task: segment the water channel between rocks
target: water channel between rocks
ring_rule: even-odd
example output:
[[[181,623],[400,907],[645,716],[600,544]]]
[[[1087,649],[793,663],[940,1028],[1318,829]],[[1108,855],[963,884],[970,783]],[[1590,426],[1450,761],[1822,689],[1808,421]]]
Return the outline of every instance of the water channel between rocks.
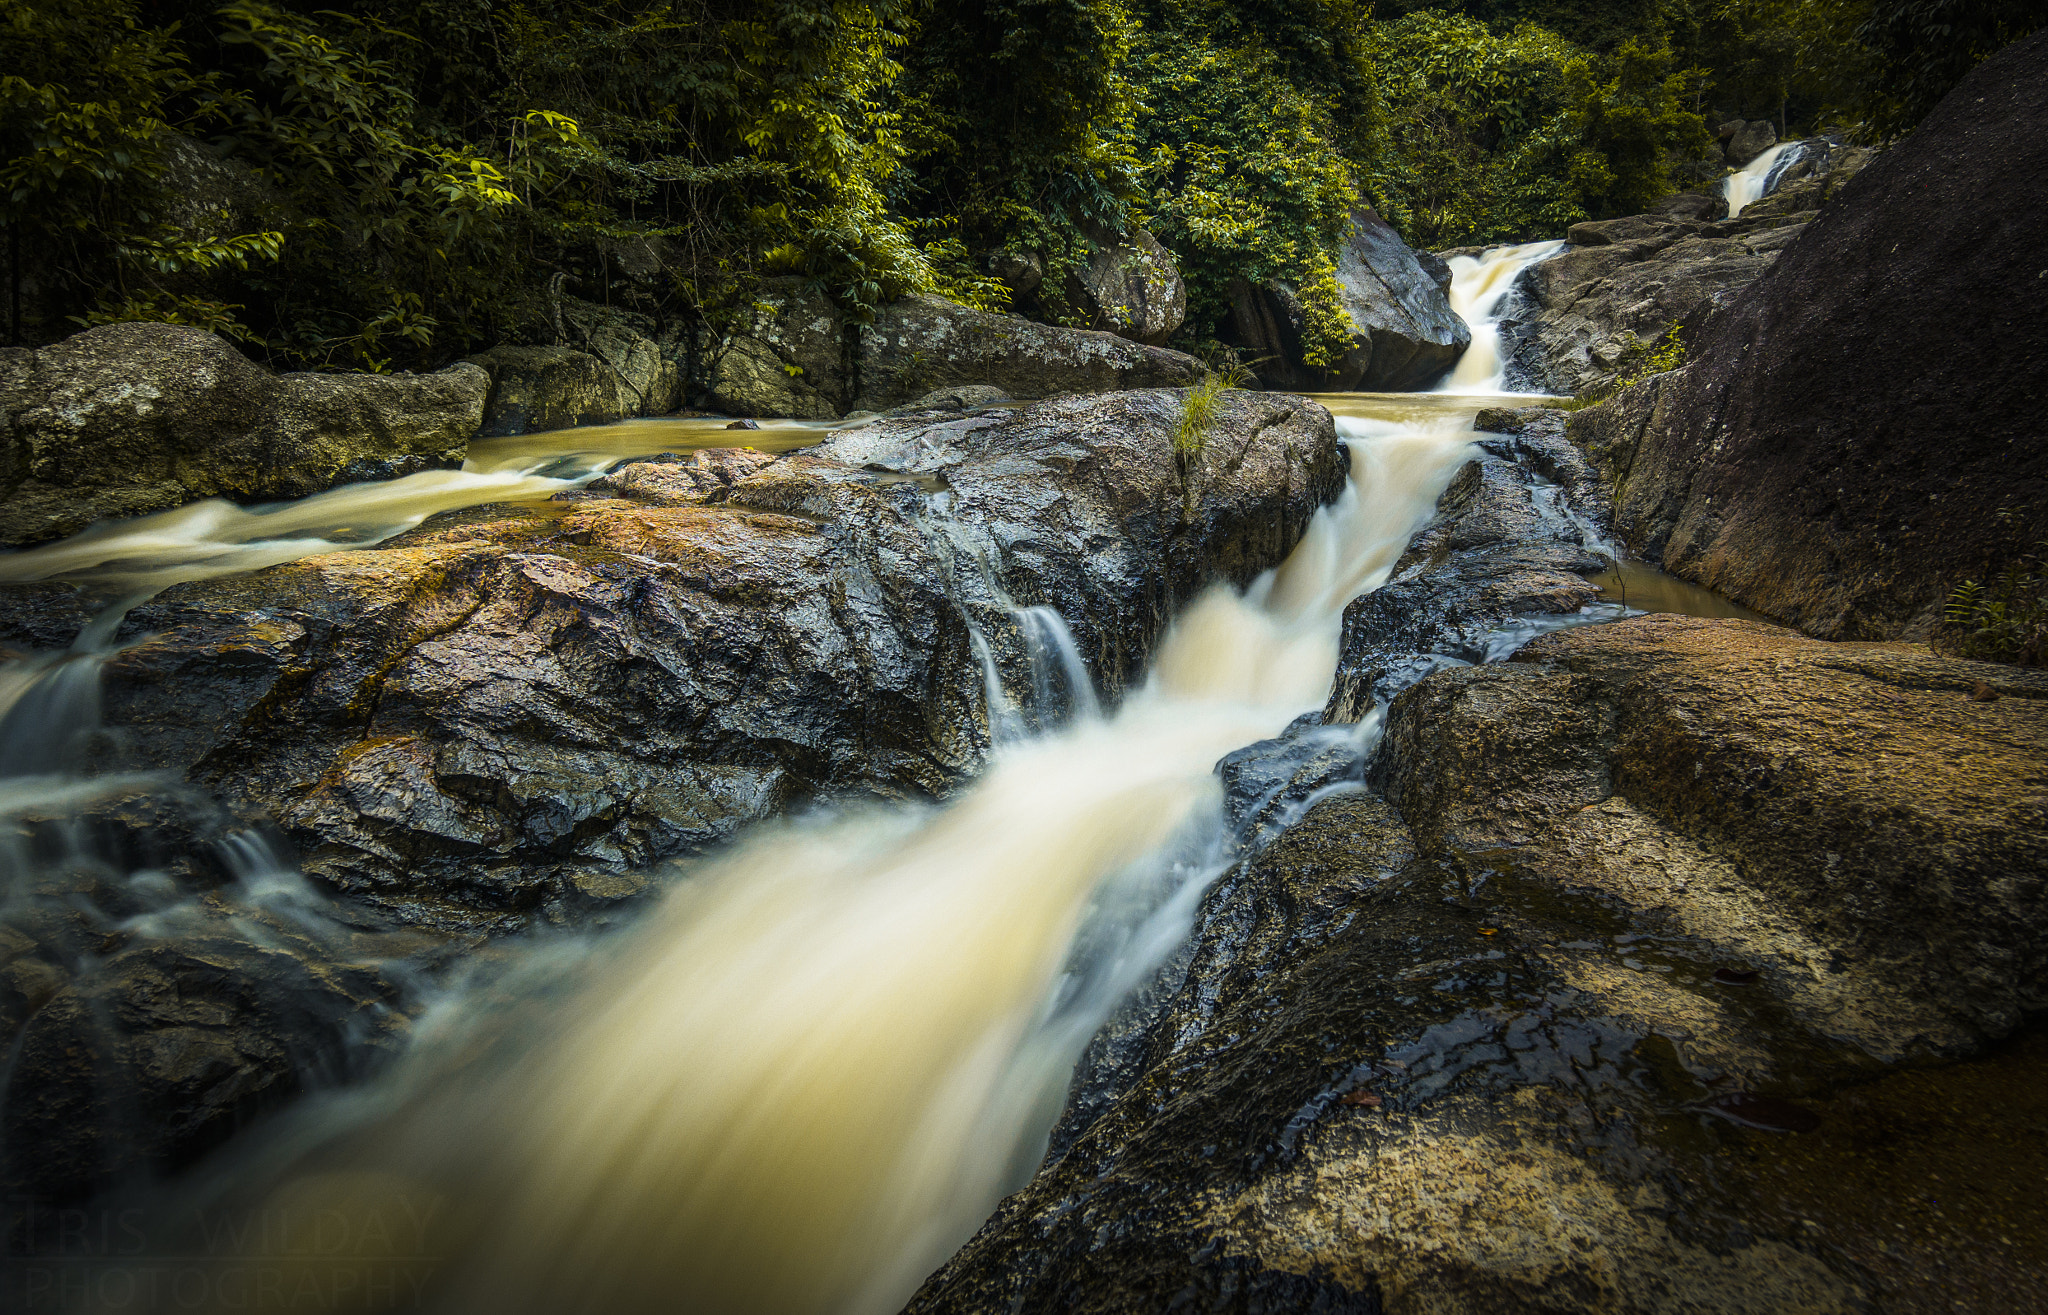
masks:
[[[399,1061],[373,1080],[311,1099],[140,1206],[153,1246],[201,1260],[211,1286],[259,1262],[285,1268],[275,1307],[311,1283],[344,1309],[875,1312],[892,1311],[1036,1163],[1081,1048],[1125,995],[1185,936],[1199,894],[1228,863],[1216,761],[1321,706],[1329,691],[1345,604],[1382,583],[1450,480],[1474,453],[1473,414],[1501,401],[1499,362],[1480,359],[1442,394],[1325,397],[1350,448],[1351,482],[1282,565],[1243,591],[1214,587],[1177,617],[1145,681],[1106,715],[1078,696],[1067,724],[999,747],[984,775],[946,806],[880,808],[764,825],[706,862],[621,933],[568,935],[493,952],[494,969],[439,987]],[[75,581],[119,605],[163,586],[383,541],[438,512],[486,502],[546,500],[627,457],[736,443],[780,451],[818,441],[830,426],[781,422],[742,434],[711,420],[662,420],[477,443],[464,469],[346,488],[268,509],[211,502],[112,525],[0,560],[0,581]],[[43,655],[0,669],[0,744],[15,750],[0,790],[0,822],[97,787],[67,770],[60,747],[93,714],[91,663],[103,624],[71,655]],[[288,903],[309,926],[327,917],[322,898],[272,855],[252,851],[231,898]],[[1629,605],[1730,615],[1649,571],[1623,566]],[[314,1233],[347,1233],[350,1272],[375,1281],[345,1294]],[[169,1309],[171,1298],[112,1300],[104,1283],[64,1308]],[[1047,645],[1058,647],[1058,617],[1039,616]],[[67,669],[75,690],[44,696]]]

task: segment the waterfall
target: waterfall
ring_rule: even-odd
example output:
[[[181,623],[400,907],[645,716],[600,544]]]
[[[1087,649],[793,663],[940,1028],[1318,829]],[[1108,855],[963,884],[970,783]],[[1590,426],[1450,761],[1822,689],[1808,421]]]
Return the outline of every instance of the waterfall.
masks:
[[[392,1299],[445,1311],[669,1311],[879,1314],[894,1309],[1036,1165],[1080,1051],[1125,995],[1185,937],[1201,892],[1227,864],[1216,760],[1276,732],[1327,697],[1345,604],[1381,582],[1471,449],[1473,401],[1352,398],[1341,424],[1353,477],[1283,565],[1244,591],[1215,587],[1174,621],[1145,682],[1110,713],[1077,717],[996,749],[987,773],[950,805],[882,808],[767,824],[699,868],[623,934],[562,937],[525,951],[532,965],[481,989],[454,990],[423,1019],[407,1058],[377,1081],[292,1114],[178,1189],[177,1209],[204,1219],[324,1220],[366,1236],[372,1218],[403,1252],[439,1258],[424,1289],[398,1283]],[[1013,611],[1048,684],[1076,696],[1088,680],[1055,613]],[[217,1259],[224,1274],[247,1262],[231,1252]]]
[[[1506,391],[1507,363],[1500,348],[1500,322],[1524,270],[1566,248],[1564,241],[1548,241],[1487,249],[1479,257],[1455,256],[1448,261],[1454,277],[1449,297],[1452,309],[1469,325],[1472,337],[1470,345],[1448,377],[1433,391],[1458,394],[1498,394]]]
[[[1803,142],[1787,140],[1770,147],[1738,171],[1722,179],[1722,191],[1727,200],[1729,219],[1739,216],[1746,207],[1774,190],[1783,172],[1800,157]]]

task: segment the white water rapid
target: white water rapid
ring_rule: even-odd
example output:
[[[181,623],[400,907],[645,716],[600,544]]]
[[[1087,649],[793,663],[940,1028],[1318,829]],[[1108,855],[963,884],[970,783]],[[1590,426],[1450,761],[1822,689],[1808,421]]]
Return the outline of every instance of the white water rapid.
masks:
[[[1067,724],[999,747],[986,774],[947,807],[893,807],[765,825],[697,868],[626,932],[562,937],[511,951],[514,967],[447,990],[419,1021],[406,1057],[375,1081],[310,1100],[149,1204],[155,1240],[209,1270],[208,1292],[259,1262],[282,1275],[274,1288],[239,1289],[241,1310],[299,1309],[308,1290],[339,1311],[554,1312],[692,1311],[692,1315],[883,1315],[899,1305],[1034,1167],[1081,1049],[1119,1002],[1186,935],[1199,894],[1224,866],[1218,758],[1274,734],[1328,696],[1345,604],[1380,584],[1472,448],[1471,418],[1502,378],[1491,318],[1519,270],[1558,246],[1538,243],[1459,263],[1453,301],[1474,325],[1474,371],[1462,366],[1437,394],[1328,397],[1350,451],[1351,481],[1282,566],[1243,592],[1214,587],[1176,618],[1145,684],[1107,715],[1076,694]],[[267,512],[185,508],[7,559],[18,578],[85,578],[122,591],[284,559],[290,545],[368,542],[454,501],[457,480],[407,490],[346,490]],[[462,472],[462,489],[535,496],[598,467],[554,452]],[[1034,608],[1028,621],[1073,684],[1063,622]],[[169,1309],[138,1298],[93,1309]],[[322,1252],[321,1236],[348,1238],[346,1253]]]
[[[1745,208],[1773,190],[1779,174],[1795,160],[1801,143],[1795,140],[1779,143],[1767,149],[1738,171],[1722,180],[1722,191],[1727,200],[1729,219],[1739,216]]]
[[[1488,249],[1478,257],[1458,256],[1449,259],[1454,281],[1449,295],[1453,310],[1465,320],[1472,333],[1472,343],[1446,379],[1434,390],[1440,393],[1496,395],[1505,391],[1507,363],[1500,350],[1500,317],[1523,270],[1565,249],[1564,241],[1548,241]]]

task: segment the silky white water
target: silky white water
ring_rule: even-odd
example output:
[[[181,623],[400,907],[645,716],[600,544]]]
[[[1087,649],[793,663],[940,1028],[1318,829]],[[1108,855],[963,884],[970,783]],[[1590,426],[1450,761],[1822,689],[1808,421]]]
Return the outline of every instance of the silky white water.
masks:
[[[1470,411],[1386,398],[1387,419],[1343,417],[1353,478],[1284,565],[1243,593],[1217,587],[1193,602],[1170,629],[1148,681],[1116,710],[998,750],[986,774],[948,807],[892,809],[765,827],[696,871],[624,935],[545,951],[576,962],[544,990],[510,986],[454,997],[432,1014],[400,1069],[233,1161],[205,1210],[256,1219],[431,1220],[418,1245],[435,1260],[421,1298],[440,1311],[881,1312],[896,1309],[1037,1158],[1080,1049],[1117,1003],[1186,934],[1196,897],[1218,870],[1220,756],[1273,734],[1328,695],[1344,604],[1381,582],[1471,448]]]
[[[1723,194],[1727,198],[1729,219],[1739,216],[1745,208],[1771,191],[1776,181],[1776,174],[1791,163],[1787,156],[1802,144],[1797,141],[1786,141],[1770,147],[1738,171],[1727,176],[1722,183]]]
[[[1449,259],[1454,281],[1448,296],[1453,310],[1466,321],[1472,333],[1471,345],[1436,391],[1460,394],[1497,394],[1505,391],[1507,363],[1500,352],[1499,314],[1524,269],[1564,250],[1564,241],[1548,241],[1487,249],[1479,257],[1459,256]]]

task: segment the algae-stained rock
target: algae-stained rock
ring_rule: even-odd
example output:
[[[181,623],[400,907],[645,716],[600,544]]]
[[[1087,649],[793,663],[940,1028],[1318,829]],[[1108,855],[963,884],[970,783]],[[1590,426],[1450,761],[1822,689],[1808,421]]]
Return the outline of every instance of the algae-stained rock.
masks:
[[[1142,665],[1176,606],[1216,577],[1245,581],[1283,557],[1345,476],[1329,414],[1299,399],[1231,393],[1208,456],[1190,466],[1173,454],[1178,394],[1144,390],[952,419],[876,419],[817,450],[769,462],[730,456],[624,467],[593,493],[547,508],[486,508],[448,515],[373,550],[316,557],[262,573],[178,587],[132,614],[128,633],[154,635],[108,664],[105,715],[140,763],[179,769],[210,790],[276,817],[315,877],[409,919],[465,927],[509,927],[541,907],[577,907],[583,885],[724,839],[742,824],[808,799],[941,797],[978,764],[989,742],[979,646],[985,644],[1015,702],[1029,706],[1030,662],[1012,605],[1049,605],[1065,617],[1096,682],[1112,698]]]
[[[1577,629],[1537,640],[1514,665],[1437,672],[1395,703],[1372,788],[1332,796],[1208,892],[1190,946],[1096,1043],[1046,1165],[913,1300],[918,1315],[998,1309],[1157,1310],[1192,1292],[1218,1310],[1267,1310],[1252,1295],[1284,1290],[1287,1308],[1403,1311],[1945,1310],[1963,1292],[1994,1307],[2048,1293],[2033,1186],[2048,1159],[2037,1139],[2000,1137],[1990,1154],[1963,1149],[2031,1110],[2048,1050],[2037,1044],[1920,1073],[1902,1065],[1969,1054],[2043,1003],[2048,811],[2001,785],[2048,750],[2048,677],[1935,658],[1913,646],[1828,646],[1758,623],[1665,617]],[[1896,1203],[1930,1190],[1926,1171],[1982,1186],[1941,1200],[1964,1218],[1899,1226]],[[1999,701],[1971,703],[1970,681],[1999,678]]]
[[[208,332],[177,324],[122,323],[94,328],[46,348],[0,353],[0,476],[9,484],[0,512],[0,544],[23,545],[71,533],[102,517],[141,514],[212,495],[249,500],[297,497],[345,482],[458,463],[481,418],[489,379],[476,367],[462,364],[430,375],[272,375]]]
[[[967,308],[932,296],[912,296],[880,309],[873,325],[861,331],[860,372],[849,409],[882,411],[942,388],[975,384],[991,385],[1018,399],[1036,399],[1063,393],[1091,393],[1192,385],[1203,376],[1202,366],[1190,356],[1109,333],[1069,329]]]
[[[676,409],[681,399],[681,370],[673,352],[617,317],[597,318],[590,326],[577,325],[582,347],[500,345],[469,359],[490,374],[491,386],[480,431],[482,436],[497,437],[611,422],[634,416],[665,414]]]
[[[1616,527],[1632,552],[1821,638],[1867,639],[1926,634],[1957,581],[1995,574],[2042,539],[2048,470],[2036,382],[2048,368],[2048,331],[2028,300],[2012,296],[2012,271],[2038,268],[2048,191],[2048,37],[2034,36],[1985,61],[1907,138],[1866,165],[1777,258],[1777,263],[1696,339],[1687,369],[1663,382],[1654,399],[1616,399],[1614,419],[1585,412],[1574,423],[1620,483]]]
[[[1350,327],[1350,344],[1341,361],[1312,367],[1303,360],[1302,334],[1307,316],[1296,289],[1280,281],[1254,286],[1240,277],[1229,288],[1231,340],[1250,358],[1261,379],[1275,386],[1315,391],[1411,391],[1424,388],[1453,366],[1471,342],[1469,329],[1448,303],[1448,269],[1439,258],[1413,250],[1370,208],[1354,212],[1335,266],[1341,305]]]

